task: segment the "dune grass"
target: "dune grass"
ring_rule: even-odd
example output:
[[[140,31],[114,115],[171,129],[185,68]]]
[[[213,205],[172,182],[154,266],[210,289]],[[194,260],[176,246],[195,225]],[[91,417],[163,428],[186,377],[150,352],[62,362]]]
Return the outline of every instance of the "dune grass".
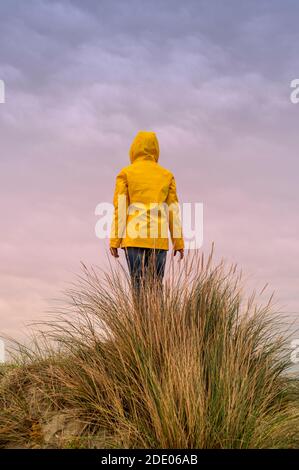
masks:
[[[145,283],[138,298],[132,293],[128,277],[122,268],[112,269],[108,274],[82,266],[83,271],[74,285],[66,292],[67,305],[41,326],[42,333],[35,334],[31,347],[17,344],[10,364],[5,366],[0,373],[0,446],[5,447],[194,448],[290,448],[299,446],[299,395],[297,383],[286,374],[290,365],[286,338],[282,331],[281,319],[273,310],[270,299],[266,305],[257,305],[254,295],[246,300],[242,288],[241,278],[235,267],[228,267],[222,262],[214,266],[212,255],[206,261],[201,257],[190,257],[179,271],[171,266],[165,280],[163,294],[155,279]]]

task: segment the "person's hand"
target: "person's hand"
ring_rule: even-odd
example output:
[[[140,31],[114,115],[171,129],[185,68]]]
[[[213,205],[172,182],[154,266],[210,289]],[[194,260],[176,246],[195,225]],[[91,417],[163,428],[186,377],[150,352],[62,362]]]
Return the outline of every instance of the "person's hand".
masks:
[[[173,256],[176,256],[177,251],[178,252],[180,256],[179,261],[181,261],[184,257],[184,249],[179,249],[181,250],[174,250]]]
[[[118,250],[118,249],[114,247],[110,247],[110,252],[113,257],[117,258],[119,257]]]

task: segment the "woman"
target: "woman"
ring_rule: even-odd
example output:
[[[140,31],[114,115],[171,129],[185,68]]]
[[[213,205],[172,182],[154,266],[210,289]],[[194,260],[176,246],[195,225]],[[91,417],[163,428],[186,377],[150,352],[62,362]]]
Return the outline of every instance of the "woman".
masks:
[[[114,213],[110,241],[110,251],[112,256],[118,258],[118,247],[125,249],[128,264],[134,287],[139,288],[143,275],[153,266],[154,275],[162,282],[165,268],[167,250],[169,249],[168,232],[169,227],[172,241],[174,257],[178,251],[181,260],[184,256],[184,243],[181,225],[175,179],[171,172],[158,164],[159,156],[159,145],[155,132],[139,131],[130,148],[129,152],[131,164],[121,170],[117,176],[114,197]]]

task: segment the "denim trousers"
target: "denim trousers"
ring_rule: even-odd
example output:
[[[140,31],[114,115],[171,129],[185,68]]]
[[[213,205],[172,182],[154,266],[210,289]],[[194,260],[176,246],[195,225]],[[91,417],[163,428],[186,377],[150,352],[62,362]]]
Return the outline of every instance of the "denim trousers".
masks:
[[[143,277],[150,275],[157,278],[158,282],[162,283],[165,269],[167,250],[136,247],[126,247],[125,250],[127,262],[133,286],[139,292]]]

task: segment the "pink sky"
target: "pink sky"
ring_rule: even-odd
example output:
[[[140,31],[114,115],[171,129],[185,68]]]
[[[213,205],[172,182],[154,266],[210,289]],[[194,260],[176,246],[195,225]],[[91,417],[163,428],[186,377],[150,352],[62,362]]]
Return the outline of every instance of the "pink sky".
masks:
[[[298,134],[299,105],[290,103],[290,82],[299,76],[297,22],[299,7],[295,2],[248,2],[246,7],[237,1],[177,2],[177,9],[169,2],[150,3],[132,2],[57,1],[33,0],[29,9],[25,2],[15,0],[1,4],[1,26],[0,77],[6,84],[6,104],[0,104],[0,180],[1,188],[0,211],[0,332],[21,337],[27,323],[41,318],[80,269],[80,261],[104,267],[108,243],[95,237],[95,208],[99,202],[111,202],[116,173],[128,163],[128,148],[138,129],[154,130],[160,140],[160,163],[175,173],[181,202],[204,202],[204,250],[208,251],[214,240],[217,256],[239,264],[245,275],[250,277],[249,285],[261,287],[268,282],[282,310],[294,317],[299,314]]]

